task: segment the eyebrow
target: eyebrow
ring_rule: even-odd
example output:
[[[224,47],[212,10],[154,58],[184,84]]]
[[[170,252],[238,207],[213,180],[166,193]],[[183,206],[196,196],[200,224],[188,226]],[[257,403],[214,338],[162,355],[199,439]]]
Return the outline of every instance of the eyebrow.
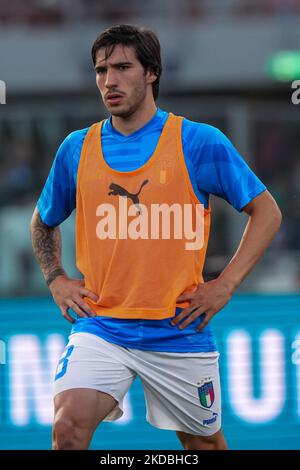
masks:
[[[133,63],[131,62],[119,62],[112,64],[112,67],[114,67],[133,65]],[[106,68],[106,66],[104,65],[102,65],[98,63],[98,64],[95,65],[95,70]],[[102,60],[101,62],[103,62]]]

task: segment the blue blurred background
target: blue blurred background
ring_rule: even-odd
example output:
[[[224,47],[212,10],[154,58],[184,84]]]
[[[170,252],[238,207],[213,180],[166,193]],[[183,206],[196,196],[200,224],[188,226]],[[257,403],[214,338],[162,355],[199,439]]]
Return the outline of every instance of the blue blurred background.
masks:
[[[52,411],[51,386],[54,368],[67,339],[70,327],[52,301],[32,253],[29,234],[29,222],[36,202],[58,147],[67,134],[76,129],[83,128],[106,116],[95,84],[90,49],[97,33],[114,24],[129,23],[150,27],[160,37],[164,67],[158,104],[161,108],[220,128],[230,139],[275,197],[284,215],[280,231],[260,263],[244,282],[234,300],[212,321],[220,350],[224,413],[223,422],[229,446],[235,449],[300,449],[300,328],[299,323],[300,301],[300,141],[299,136],[300,106],[292,103],[292,82],[300,78],[300,0],[135,0],[102,2],[98,0],[0,0],[0,80],[6,84],[6,104],[0,104],[0,421],[0,449],[50,448]],[[155,429],[146,423],[143,392],[137,380],[129,394],[124,418],[115,424],[102,424],[94,437],[93,448],[145,449],[180,448],[174,433]],[[212,197],[212,227],[204,278],[210,279],[218,275],[234,253],[248,218],[238,213],[222,200]],[[62,225],[64,266],[70,276],[78,276],[74,263],[74,215]]]
[[[223,427],[229,447],[233,449],[299,449],[300,405],[300,327],[299,323],[300,295],[267,295],[241,294],[236,296],[224,310],[212,320],[219,347],[223,410]],[[69,325],[61,319],[59,310],[50,299],[23,298],[0,300],[1,315],[2,361],[7,363],[0,365],[1,400],[0,405],[0,441],[2,449],[51,449],[51,426],[53,415],[51,391],[56,365],[69,333]],[[91,449],[182,449],[174,432],[156,429],[146,422],[146,413],[141,382],[136,379],[125,401],[125,413],[121,419],[113,423],[102,423],[95,434]]]

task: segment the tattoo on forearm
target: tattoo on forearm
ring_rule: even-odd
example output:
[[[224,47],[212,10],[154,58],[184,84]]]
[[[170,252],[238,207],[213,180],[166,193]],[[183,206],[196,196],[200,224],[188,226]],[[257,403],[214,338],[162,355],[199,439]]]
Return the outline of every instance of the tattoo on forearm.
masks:
[[[50,273],[50,275],[46,278],[46,282],[49,288],[50,285],[56,278],[57,277],[61,275],[64,275],[65,273],[64,269],[60,268],[58,268],[56,269]]]
[[[65,274],[61,264],[61,236],[59,227],[49,227],[43,223],[37,210],[36,210],[31,226],[31,234],[33,250],[45,278],[48,285],[59,275]]]

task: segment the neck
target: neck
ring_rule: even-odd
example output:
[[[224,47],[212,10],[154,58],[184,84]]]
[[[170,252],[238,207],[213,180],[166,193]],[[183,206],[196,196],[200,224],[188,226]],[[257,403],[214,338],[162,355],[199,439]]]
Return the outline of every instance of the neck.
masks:
[[[115,129],[122,134],[126,136],[133,133],[147,124],[153,117],[157,113],[157,108],[154,101],[146,105],[142,106],[136,111],[131,115],[127,117],[116,116],[112,116],[112,124]]]

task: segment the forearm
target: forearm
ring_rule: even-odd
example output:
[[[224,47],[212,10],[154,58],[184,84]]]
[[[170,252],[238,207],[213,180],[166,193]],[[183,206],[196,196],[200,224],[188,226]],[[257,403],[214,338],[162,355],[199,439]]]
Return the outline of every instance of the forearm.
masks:
[[[235,254],[220,276],[220,277],[233,293],[237,289],[240,284],[254,267],[260,259],[265,251],[268,247],[280,227],[281,219],[281,215],[278,206],[272,206],[258,209],[249,214],[250,216],[239,246]]]
[[[36,207],[31,222],[31,235],[33,250],[42,272],[48,285],[58,276],[65,274],[65,272],[62,266],[61,255],[61,236],[59,227],[50,227],[44,224]]]

